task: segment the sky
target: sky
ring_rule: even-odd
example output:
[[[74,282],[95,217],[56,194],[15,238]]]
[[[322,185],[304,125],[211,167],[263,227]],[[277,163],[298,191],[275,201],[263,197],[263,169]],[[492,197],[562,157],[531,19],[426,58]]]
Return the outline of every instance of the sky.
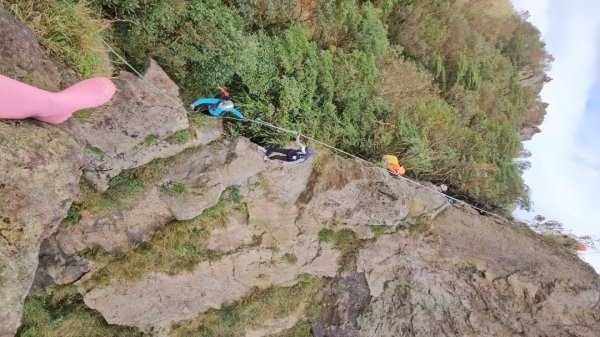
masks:
[[[541,94],[542,101],[549,103],[545,120],[540,127],[542,132],[535,135],[531,141],[525,143],[525,148],[533,154],[530,160],[533,166],[524,173],[525,182],[531,188],[534,213],[516,212],[518,218],[528,220],[538,213],[549,219],[562,222],[567,232],[580,236],[591,235],[600,238],[600,199],[598,195],[600,191],[600,14],[600,0],[511,0],[516,10],[527,10],[530,14],[529,20],[540,30],[547,49],[556,59],[547,73],[555,80],[546,84]],[[600,255],[589,251],[579,255],[600,273]]]

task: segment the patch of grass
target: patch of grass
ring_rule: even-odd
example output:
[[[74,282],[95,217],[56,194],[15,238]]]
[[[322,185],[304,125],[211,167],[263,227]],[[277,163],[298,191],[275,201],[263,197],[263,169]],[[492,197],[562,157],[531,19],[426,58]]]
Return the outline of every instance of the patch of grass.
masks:
[[[135,328],[113,325],[109,325],[99,313],[88,308],[83,301],[83,297],[73,285],[55,286],[49,294],[26,297],[23,313],[22,324],[18,330],[16,336],[21,337],[35,337],[39,336],[50,337],[63,337],[67,336],[88,337],[117,337],[144,336],[141,332]]]
[[[322,229],[318,234],[319,240],[323,242],[333,243],[335,239],[335,233],[333,230],[329,229]]]
[[[78,223],[81,219],[81,215],[82,205],[80,204],[73,203],[69,209],[67,215],[67,217],[61,222],[61,226],[66,227],[74,225]]]
[[[431,228],[432,220],[430,216],[426,215],[422,215],[417,218],[416,222],[408,227],[409,231],[410,231],[422,234],[429,232]]]
[[[99,214],[114,210],[146,190],[147,187],[157,183],[163,178],[165,170],[168,164],[173,162],[174,158],[159,158],[143,166],[133,169],[125,170],[110,180],[108,189],[105,193],[100,193],[94,188],[92,184],[85,179],[81,179],[80,184],[80,196],[81,202],[74,207],[79,207],[79,211],[86,211],[95,214]],[[181,186],[175,186],[175,192],[182,190]]]
[[[93,213],[101,213],[107,211],[112,208],[113,202],[108,198],[106,198],[94,188],[92,184],[84,178],[81,178],[80,183],[80,195],[79,197],[82,201],[80,211],[84,210]]]
[[[146,185],[141,179],[137,177],[132,170],[125,170],[113,178],[109,183],[109,187],[107,191],[103,193],[99,193],[87,179],[81,179],[80,184],[81,203],[75,204],[78,212],[85,211],[95,214],[101,214],[113,210],[145,190]]]
[[[188,120],[191,126],[201,130],[204,126],[208,123],[209,117],[202,115],[204,114],[199,113],[196,113],[188,115]]]
[[[108,182],[109,188],[106,193],[111,197],[115,199],[121,199],[133,195],[137,194],[143,191],[145,187],[145,183],[131,170],[124,170],[118,175],[114,177]]]
[[[372,225],[374,226],[369,226],[369,228],[376,238],[386,233],[386,226],[380,225]]]
[[[336,232],[330,229],[322,229],[318,235],[320,241],[325,242],[332,243],[336,249],[342,251],[338,261],[339,271],[343,271],[350,270],[355,262],[357,253],[361,245],[361,242],[353,231],[348,229],[342,229]]]
[[[235,204],[240,204],[244,198],[242,197],[240,189],[238,185],[230,185],[226,190],[226,200],[231,202]]]
[[[186,130],[181,130],[176,132],[169,136],[166,140],[171,144],[179,144],[179,145],[188,143],[191,139],[191,135],[189,130],[185,129]]]
[[[84,109],[77,111],[74,113],[74,117],[78,122],[83,123],[89,123],[93,121],[93,116],[97,113],[98,109],[94,108],[87,108],[89,109]]]
[[[106,263],[105,267],[96,272],[90,280],[86,283],[86,287],[100,286],[109,284],[113,281],[122,282],[132,282],[140,280],[144,275],[150,272],[164,272],[172,275],[185,271],[192,271],[200,262],[217,260],[221,257],[220,253],[206,249],[206,243],[212,229],[225,227],[227,223],[227,214],[236,206],[226,200],[225,194],[216,205],[207,209],[200,215],[193,219],[184,221],[175,221],[161,228],[147,241],[140,244],[130,251],[109,256],[100,250],[86,252],[86,257],[97,261]]]
[[[255,289],[243,298],[232,304],[223,306],[220,310],[211,310],[202,314],[194,320],[175,327],[171,336],[239,336],[243,335],[245,328],[255,326],[269,319],[282,318],[295,313],[304,306],[310,308],[316,294],[324,286],[324,281],[320,278],[306,274],[301,276],[297,284],[288,288],[278,287],[270,288],[265,290]]]
[[[88,143],[87,142],[84,149],[94,155],[99,156],[104,156],[105,154],[105,152],[103,150]]]
[[[166,169],[169,163],[173,163],[176,158],[173,157],[169,158],[159,158],[155,159],[149,163],[139,167],[133,169],[133,173],[142,181],[148,184],[154,184],[159,182],[163,177]]]
[[[137,149],[144,149],[157,143],[160,139],[161,138],[157,135],[155,134],[151,134],[149,135],[148,135],[139,143],[134,147]]]
[[[93,261],[103,263],[108,263],[113,257],[113,255],[109,252],[104,249],[100,246],[94,246],[94,247],[86,249],[83,251],[79,253],[79,255]]]
[[[265,181],[261,179],[257,179],[255,182],[249,185],[249,190],[253,192],[256,191],[264,189],[265,185]]]
[[[105,51],[101,43],[102,34],[109,28],[109,22],[101,18],[90,6],[89,1],[59,0],[32,1],[22,0],[11,1],[1,0],[2,4],[13,12],[19,19],[30,27],[42,46],[53,54],[62,58],[77,73],[78,77],[82,79],[97,75],[110,76],[111,72],[104,58]]]
[[[182,183],[169,182],[162,185],[161,184],[160,191],[163,193],[169,196],[176,196],[184,194],[186,190],[186,186]]]
[[[243,201],[243,197],[241,194],[240,187],[237,185],[232,185],[227,188],[225,193],[226,197],[225,196],[226,200],[236,205],[235,209],[243,213],[247,213],[248,211],[247,204]]]

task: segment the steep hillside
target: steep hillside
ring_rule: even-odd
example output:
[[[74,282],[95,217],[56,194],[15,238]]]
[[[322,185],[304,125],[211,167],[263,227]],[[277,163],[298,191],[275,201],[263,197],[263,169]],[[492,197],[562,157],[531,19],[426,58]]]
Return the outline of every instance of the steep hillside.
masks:
[[[114,70],[118,91],[109,107],[85,112],[58,128],[33,121],[0,121],[0,336],[374,336],[491,335],[600,336],[600,280],[595,272],[569,251],[532,232],[525,225],[488,217],[408,180],[390,177],[382,168],[338,156],[317,146],[318,156],[299,166],[265,161],[255,142],[284,143],[288,137],[250,125],[228,123],[185,112],[180,97],[209,92],[215,77],[234,88],[247,113],[305,132],[372,159],[389,150],[402,156],[413,177],[451,182],[453,192],[489,205],[506,206],[524,198],[512,162],[522,124],[538,126],[545,106],[532,100],[540,89],[546,55],[535,29],[513,14],[496,15],[491,1],[380,1],[373,5],[342,1],[333,6],[324,1],[234,2],[207,1],[193,6],[180,1],[148,3],[127,0],[81,3],[80,18],[99,20],[92,7],[116,20],[113,38],[138,66],[145,65],[144,81],[125,70]],[[0,9],[0,70],[5,74],[56,91],[85,76],[83,69],[107,69],[107,53],[88,62],[97,66],[78,69],[81,58],[61,58],[38,45],[33,33],[7,11]],[[31,4],[4,1],[14,9],[40,10],[73,9],[71,2]],[[508,177],[513,184],[494,190],[500,180]]]
[[[209,1],[191,5],[182,0],[153,3],[97,0],[92,2],[113,25],[112,41],[134,66],[142,67],[148,56],[153,57],[182,88],[185,98],[212,95],[217,82],[229,88],[236,102],[247,115],[298,130],[369,159],[379,159],[385,153],[399,154],[411,177],[450,184],[454,193],[474,200],[484,207],[510,211],[516,205],[528,206],[528,195],[514,159],[521,151],[520,140],[532,136],[543,117],[535,100],[541,88],[544,69],[552,59],[546,52],[538,30],[511,10],[510,1],[393,0],[369,2],[345,1]],[[255,141],[280,144],[285,141],[282,135],[255,125],[229,125],[235,131]]]

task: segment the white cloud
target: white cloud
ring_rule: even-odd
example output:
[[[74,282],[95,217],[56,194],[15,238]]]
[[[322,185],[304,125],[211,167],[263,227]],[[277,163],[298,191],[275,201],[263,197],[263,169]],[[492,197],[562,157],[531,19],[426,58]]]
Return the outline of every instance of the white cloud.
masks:
[[[600,61],[600,16],[600,1],[578,0],[513,0],[516,9],[526,9],[531,13],[530,21],[538,26],[550,52],[557,59],[549,73],[555,80],[546,85],[542,94],[542,99],[550,104],[547,110],[547,116],[541,127],[542,132],[524,145],[532,152],[532,168],[524,173],[525,182],[531,187],[535,212],[564,223],[566,228],[579,235],[592,234],[600,237],[600,224],[595,213],[598,206],[596,194],[600,191],[600,172],[597,168],[599,152],[594,145],[599,143],[598,127],[582,127],[582,121],[597,120],[593,118],[583,118],[591,112],[586,110],[595,83],[600,81],[599,71]],[[587,254],[586,258],[593,258],[596,271],[600,270],[600,254]],[[580,137],[579,132],[588,132],[584,137]]]

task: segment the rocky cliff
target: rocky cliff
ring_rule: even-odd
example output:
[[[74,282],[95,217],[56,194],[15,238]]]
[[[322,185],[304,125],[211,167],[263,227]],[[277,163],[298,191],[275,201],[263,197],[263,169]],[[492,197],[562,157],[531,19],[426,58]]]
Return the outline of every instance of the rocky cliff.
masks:
[[[527,66],[522,69],[519,75],[520,77],[520,85],[529,89],[532,95],[536,98],[529,109],[521,129],[520,136],[521,141],[531,140],[535,134],[541,132],[539,126],[543,123],[546,113],[547,103],[541,101],[540,94],[547,78],[547,76],[543,71],[537,70],[530,66]]]
[[[87,307],[96,311],[107,324],[131,326],[145,334],[181,336],[229,335],[242,336],[466,336],[488,335],[495,336],[600,336],[600,280],[595,272],[573,254],[542,239],[523,225],[480,215],[468,206],[450,204],[445,197],[404,179],[392,178],[382,169],[338,157],[320,148],[316,157],[299,166],[264,161],[256,145],[245,139],[223,136],[220,121],[189,116],[177,101],[178,89],[157,64],[150,62],[144,75],[170,97],[158,95],[151,84],[122,71],[115,80],[120,90],[108,110],[96,111],[93,118],[56,127],[30,121],[0,122],[0,336],[13,336],[19,327],[24,297],[41,289],[51,292],[55,285],[75,284]],[[0,30],[11,29],[27,41],[29,32],[2,11]],[[2,66],[24,64],[28,54],[2,54]],[[18,334],[45,335],[27,321]]]

